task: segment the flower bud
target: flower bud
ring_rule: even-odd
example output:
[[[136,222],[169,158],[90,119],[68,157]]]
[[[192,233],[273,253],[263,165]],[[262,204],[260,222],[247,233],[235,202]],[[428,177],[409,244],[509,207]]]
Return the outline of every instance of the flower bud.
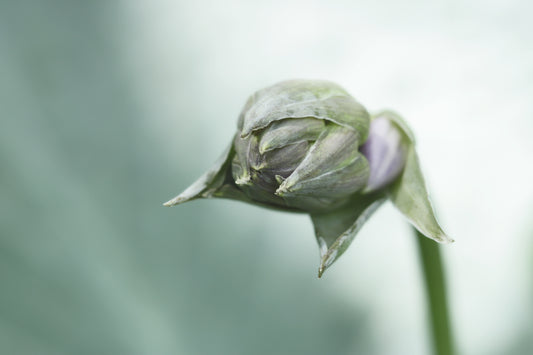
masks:
[[[283,82],[257,92],[248,101],[240,116],[237,135],[234,140],[235,155],[232,161],[232,175],[236,185],[251,199],[258,202],[310,212],[326,210],[346,203],[350,196],[365,187],[369,174],[368,161],[358,150],[367,135],[370,118],[366,110],[351,97],[347,92],[335,84],[323,81],[308,81],[300,80]]]
[[[329,81],[292,80],[279,83],[258,91],[248,99],[238,119],[237,132],[228,149],[213,167],[182,193],[164,205],[171,206],[195,199],[213,197],[234,199],[274,209],[310,214],[320,248],[319,276],[346,250],[364,223],[385,200],[389,199],[408,220],[423,234],[439,242],[450,242],[436,221],[416,155],[413,135],[402,119],[394,113],[385,111],[371,118],[364,107],[339,86]]]

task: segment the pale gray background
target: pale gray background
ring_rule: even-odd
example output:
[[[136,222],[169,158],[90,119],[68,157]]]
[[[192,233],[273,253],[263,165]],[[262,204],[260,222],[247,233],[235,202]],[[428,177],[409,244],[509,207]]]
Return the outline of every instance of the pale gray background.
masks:
[[[416,133],[421,159],[441,222],[456,243],[445,248],[452,316],[458,344],[462,354],[526,354],[531,352],[533,331],[533,221],[532,156],[533,150],[533,44],[532,5],[526,1],[245,1],[159,1],[3,2],[0,7],[0,352],[8,354],[327,354],[427,354],[429,350],[425,306],[415,242],[400,215],[388,204],[365,226],[349,250],[321,280],[316,279],[318,252],[310,221],[306,216],[278,213],[230,201],[200,201],[171,209],[160,207],[209,167],[230,141],[241,106],[252,91],[288,78],[321,78],[339,82],[371,111],[390,107],[403,115]]]

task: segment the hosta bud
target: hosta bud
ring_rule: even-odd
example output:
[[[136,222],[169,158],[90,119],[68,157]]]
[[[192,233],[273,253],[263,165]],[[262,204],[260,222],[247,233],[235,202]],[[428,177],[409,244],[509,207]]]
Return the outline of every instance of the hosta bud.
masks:
[[[418,163],[412,134],[401,118],[390,112],[383,112],[371,118],[364,107],[339,86],[327,81],[293,80],[279,83],[258,91],[248,99],[238,119],[237,132],[228,149],[213,168],[182,193],[164,205],[171,206],[198,198],[218,197],[235,199],[271,208],[310,214],[320,248],[321,260],[318,276],[344,252],[364,223],[383,201],[390,199],[415,227],[425,235],[439,242],[451,242],[436,222]]]
[[[237,135],[234,140],[235,155],[232,160],[232,175],[236,184],[250,199],[263,203],[310,212],[329,210],[348,201],[349,197],[366,186],[369,174],[369,167],[366,158],[359,152],[359,148],[366,138],[370,119],[367,111],[344,90],[334,83],[322,81],[306,81],[300,80],[280,83],[257,92],[248,101],[240,116]]]

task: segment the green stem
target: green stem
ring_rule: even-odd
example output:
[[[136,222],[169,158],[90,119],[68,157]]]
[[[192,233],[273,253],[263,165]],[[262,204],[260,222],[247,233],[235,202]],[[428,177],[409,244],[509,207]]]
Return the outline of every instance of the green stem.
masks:
[[[425,282],[426,292],[428,300],[428,309],[431,320],[432,332],[433,338],[434,354],[439,355],[454,355],[454,349],[447,305],[445,280],[442,260],[439,247],[437,243],[424,236],[419,231],[415,230],[418,242],[419,250]]]

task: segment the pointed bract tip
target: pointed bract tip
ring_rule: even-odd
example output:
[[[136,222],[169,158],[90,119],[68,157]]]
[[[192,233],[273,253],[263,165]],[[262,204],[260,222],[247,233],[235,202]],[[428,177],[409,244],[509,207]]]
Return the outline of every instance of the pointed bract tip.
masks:
[[[320,266],[319,264],[318,278],[322,278],[321,277],[324,273],[334,262],[337,258],[338,252],[338,250],[334,248],[335,249],[327,249],[324,254],[321,250]]]
[[[436,241],[442,244],[450,244],[455,242],[455,240],[446,235],[441,235],[439,240]]]
[[[287,186],[287,181],[285,178],[281,183],[280,185],[275,192],[276,195],[281,197],[290,193],[290,189],[289,191],[290,186]]]
[[[247,130],[243,130],[240,135],[241,140],[242,139],[245,139],[252,133]]]
[[[245,185],[251,185],[251,179],[249,175],[244,176],[240,177],[235,180],[235,183],[240,186]]]
[[[455,242],[455,240],[443,233],[434,234],[428,233],[424,233],[419,231],[420,235],[427,238],[432,240],[440,244],[450,244]]]
[[[324,273],[332,263],[334,261],[330,258],[322,258],[319,266],[318,273],[318,277],[321,278]]]
[[[267,153],[268,147],[269,149],[268,145],[264,144],[263,144],[259,146],[259,152],[261,155],[265,154],[266,151]]]
[[[275,195],[280,196],[280,197],[283,196],[286,191],[285,189],[280,186],[275,192]]]
[[[179,195],[168,201],[164,203],[163,202],[163,206],[167,207],[171,207],[176,205],[180,203],[182,199],[180,196],[182,195]]]
[[[326,269],[322,266],[324,265],[320,265],[318,271],[318,278],[321,278],[325,270]]]
[[[267,167],[267,163],[264,161],[263,161],[258,164],[252,164],[250,167],[251,169],[256,171],[260,171],[266,168]]]

